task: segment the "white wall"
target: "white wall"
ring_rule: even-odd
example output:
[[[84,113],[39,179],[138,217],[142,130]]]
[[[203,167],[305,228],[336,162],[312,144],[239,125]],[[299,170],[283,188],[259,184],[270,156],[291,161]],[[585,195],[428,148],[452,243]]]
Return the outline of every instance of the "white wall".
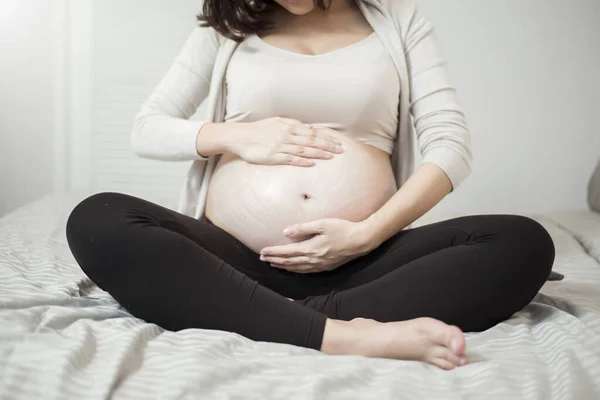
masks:
[[[600,131],[595,120],[600,104],[600,24],[600,3],[596,0],[500,0],[492,2],[473,0],[420,0],[423,10],[435,24],[473,134],[475,161],[473,175],[458,191],[447,198],[435,211],[498,212],[532,213],[557,208],[585,208],[585,187],[593,165],[600,155]],[[90,88],[71,87],[78,96],[88,96],[90,121],[82,121],[80,112],[70,116],[80,120],[70,126],[89,126],[91,137],[83,139],[77,130],[69,132],[75,153],[84,161],[89,153],[89,165],[75,171],[79,181],[99,190],[113,189],[134,191],[142,182],[150,195],[157,197],[161,190],[171,193],[178,186],[186,166],[159,164],[139,159],[123,164],[112,163],[109,158],[119,154],[133,157],[128,147],[128,132],[137,108],[167,68],[193,23],[198,1],[167,2],[163,0],[93,0],[89,54],[93,57]],[[58,0],[1,0],[0,26],[0,214],[51,189],[53,164],[51,153],[54,122],[52,55],[51,7]]]
[[[53,171],[54,89],[53,50],[54,43],[53,14],[53,1],[43,0],[2,0],[0,8],[0,216],[22,204],[37,198],[52,189]]]
[[[88,157],[90,180],[94,190],[124,192],[169,206],[176,205],[183,180],[189,167],[189,163],[160,162],[136,157],[130,148],[130,134],[135,114],[171,65],[175,57],[197,24],[195,16],[199,11],[199,0],[181,0],[167,4],[164,0],[98,0],[93,2],[92,13],[93,36],[92,41],[92,103],[91,144],[93,150]]]
[[[470,0],[419,0],[424,12],[435,23],[461,103],[466,111],[473,137],[475,163],[473,174],[458,191],[447,198],[437,209],[473,212],[512,212],[533,213],[558,208],[585,208],[587,182],[595,163],[600,156],[600,126],[598,122],[600,101],[600,0],[502,0],[492,1]]]

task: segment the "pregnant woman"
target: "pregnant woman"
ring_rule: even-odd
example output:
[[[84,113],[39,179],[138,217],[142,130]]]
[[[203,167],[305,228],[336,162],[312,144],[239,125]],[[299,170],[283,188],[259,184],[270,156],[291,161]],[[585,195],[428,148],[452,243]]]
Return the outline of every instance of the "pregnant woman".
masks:
[[[101,193],[82,201],[71,214],[66,228],[70,248],[84,272],[134,315],[170,330],[195,328],[231,331],[255,340],[285,343],[320,350],[329,354],[347,354],[424,361],[448,370],[468,363],[463,331],[483,331],[508,318],[530,302],[549,276],[554,258],[554,245],[545,229],[529,218],[509,215],[469,216],[413,229],[408,226],[438,203],[469,175],[471,160],[469,135],[430,25],[422,16],[412,0],[205,0],[199,26],[193,33],[178,58],[138,115],[132,135],[133,149],[142,156],[165,160],[193,160],[178,212],[123,194]],[[209,118],[206,122],[188,120],[206,98]],[[423,162],[413,171],[413,135],[422,154]]]

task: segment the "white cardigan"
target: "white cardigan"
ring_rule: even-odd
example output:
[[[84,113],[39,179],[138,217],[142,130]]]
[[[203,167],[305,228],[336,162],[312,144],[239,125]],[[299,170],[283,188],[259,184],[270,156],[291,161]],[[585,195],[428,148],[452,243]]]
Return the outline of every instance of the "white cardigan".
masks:
[[[470,173],[472,157],[470,147],[470,137],[463,113],[457,104],[455,91],[448,80],[445,60],[441,53],[434,35],[432,26],[420,13],[414,0],[357,0],[360,9],[390,54],[395,64],[401,83],[398,132],[392,157],[392,165],[399,188],[413,174],[413,137],[415,133],[424,162],[430,162],[440,167],[447,175],[455,189]],[[131,138],[133,150],[140,156],[160,160],[193,161],[187,176],[177,211],[198,219],[203,218],[209,181],[219,156],[204,158],[197,153],[196,144],[197,134],[206,122],[223,122],[225,109],[224,79],[229,61],[237,46],[237,42],[224,38],[212,28],[200,28],[195,29],[169,71],[144,105],[136,119]],[[207,98],[209,121],[189,121],[200,105]]]

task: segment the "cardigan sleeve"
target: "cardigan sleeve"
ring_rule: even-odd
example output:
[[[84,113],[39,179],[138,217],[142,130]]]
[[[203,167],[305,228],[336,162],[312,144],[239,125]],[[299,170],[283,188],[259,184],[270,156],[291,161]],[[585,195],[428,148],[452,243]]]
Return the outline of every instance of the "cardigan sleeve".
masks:
[[[197,27],[190,36],[167,73],[152,93],[150,97],[142,106],[136,118],[131,135],[131,146],[138,156],[159,160],[180,161],[206,160],[196,151],[196,141],[198,132],[207,121],[190,121],[203,100],[208,96],[213,69],[219,44],[216,32],[210,27]]]
[[[471,170],[472,156],[470,135],[464,114],[458,104],[455,88],[450,84],[445,59],[437,42],[432,24],[423,16],[413,0],[394,1],[396,10],[394,18],[398,18],[402,36],[407,67],[410,96],[410,107],[419,147],[424,161],[437,165],[446,173],[454,189],[469,176]]]

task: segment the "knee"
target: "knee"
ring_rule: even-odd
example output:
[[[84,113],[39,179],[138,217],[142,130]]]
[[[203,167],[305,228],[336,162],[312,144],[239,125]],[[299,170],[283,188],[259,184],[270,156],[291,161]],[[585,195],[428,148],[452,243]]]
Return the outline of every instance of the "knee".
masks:
[[[113,236],[109,231],[111,226],[116,226],[115,220],[119,214],[115,209],[115,204],[121,204],[124,195],[116,193],[99,193],[91,196],[80,202],[71,212],[66,223],[66,234],[67,242],[72,253],[84,271],[88,264],[87,259],[93,257],[97,247],[102,245],[103,238]]]
[[[513,251],[522,262],[516,264],[527,272],[521,271],[522,274],[531,276],[545,282],[551,272],[555,256],[555,248],[553,240],[547,230],[538,222],[528,217],[515,215],[505,216],[503,225],[504,235],[503,239],[507,241],[507,251]]]
[[[106,210],[108,206],[119,202],[124,195],[117,193],[99,193],[91,196],[80,202],[71,212],[67,220],[66,227],[66,231],[68,240],[80,238],[83,233],[88,231],[96,226],[97,221],[106,218]]]

